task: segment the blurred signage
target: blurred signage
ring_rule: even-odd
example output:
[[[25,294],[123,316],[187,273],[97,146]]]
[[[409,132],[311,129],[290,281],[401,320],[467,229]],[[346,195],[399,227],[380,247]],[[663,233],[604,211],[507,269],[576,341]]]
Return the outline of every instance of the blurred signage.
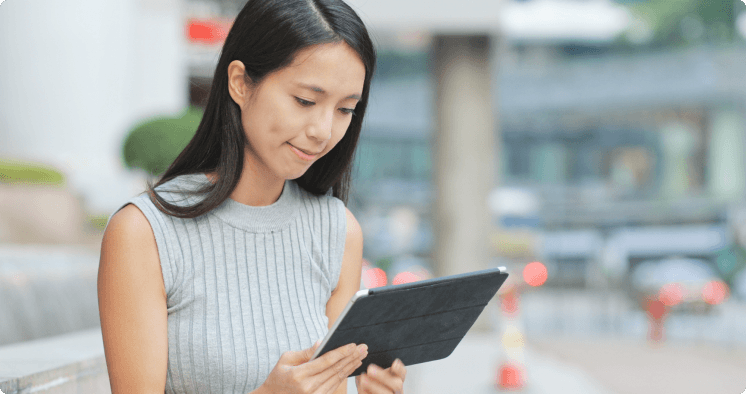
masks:
[[[232,26],[234,19],[230,18],[206,17],[189,17],[184,27],[186,37],[188,42],[187,49],[187,56],[189,68],[189,76],[194,77],[211,78],[215,70],[222,46]]]
[[[198,43],[212,45],[222,44],[225,40],[234,20],[202,19],[189,19],[187,23],[186,30],[188,39],[193,43]]]

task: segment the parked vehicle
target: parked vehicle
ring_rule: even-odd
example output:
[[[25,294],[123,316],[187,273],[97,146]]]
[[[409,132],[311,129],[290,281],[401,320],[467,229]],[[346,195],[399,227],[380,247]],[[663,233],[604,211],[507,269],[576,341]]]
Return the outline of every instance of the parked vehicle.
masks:
[[[684,311],[704,313],[710,311],[713,305],[721,303],[727,296],[727,286],[720,278],[708,262],[702,259],[672,257],[661,259],[644,261],[635,266],[630,276],[630,284],[633,297],[644,310],[650,300],[660,300],[673,311]]]

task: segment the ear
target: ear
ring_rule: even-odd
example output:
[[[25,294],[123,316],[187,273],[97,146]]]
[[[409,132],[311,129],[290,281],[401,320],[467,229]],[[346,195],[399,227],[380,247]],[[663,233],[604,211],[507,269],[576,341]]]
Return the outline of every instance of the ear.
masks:
[[[247,102],[249,98],[251,90],[249,85],[246,82],[247,76],[245,76],[245,66],[240,60],[233,60],[228,67],[228,87],[229,93],[233,100],[235,101],[242,109]]]

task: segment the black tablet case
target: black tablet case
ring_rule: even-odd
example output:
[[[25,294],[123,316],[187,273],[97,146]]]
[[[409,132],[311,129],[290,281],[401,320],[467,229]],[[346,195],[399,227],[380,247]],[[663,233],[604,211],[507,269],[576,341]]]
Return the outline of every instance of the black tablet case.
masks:
[[[323,348],[319,355],[350,343],[368,344],[368,354],[361,366],[349,376],[356,376],[367,371],[368,365],[372,363],[385,369],[390,367],[395,359],[399,358],[406,366],[445,358],[450,355],[504,282],[508,275],[502,267],[403,284],[369,289],[369,295],[355,301]]]

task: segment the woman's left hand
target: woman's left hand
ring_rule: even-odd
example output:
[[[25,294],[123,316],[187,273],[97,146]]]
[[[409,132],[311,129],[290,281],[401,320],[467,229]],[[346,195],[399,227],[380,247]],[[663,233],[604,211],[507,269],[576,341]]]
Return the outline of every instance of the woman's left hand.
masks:
[[[396,359],[390,368],[384,369],[374,364],[370,364],[368,368],[367,373],[363,373],[355,377],[356,385],[359,394],[403,394],[403,384],[407,372],[406,368],[400,359]]]

